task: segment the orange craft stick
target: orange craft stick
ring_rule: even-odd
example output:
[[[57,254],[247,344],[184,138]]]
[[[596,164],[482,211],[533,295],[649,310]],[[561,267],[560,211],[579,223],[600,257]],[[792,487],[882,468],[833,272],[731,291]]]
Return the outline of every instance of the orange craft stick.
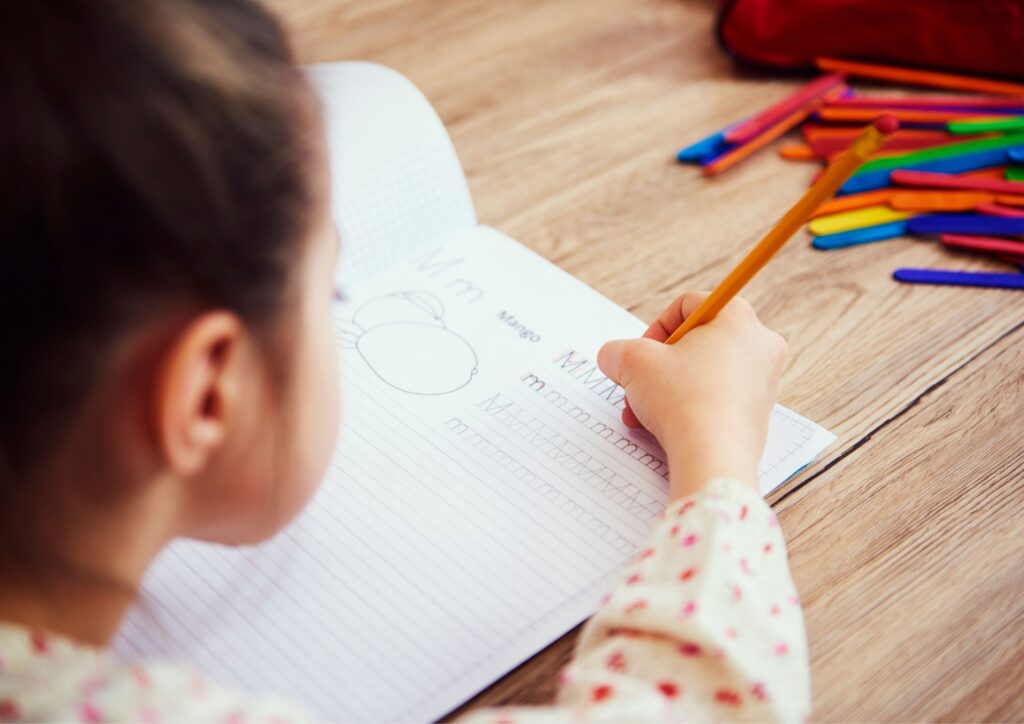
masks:
[[[819,69],[830,72],[840,72],[860,77],[891,81],[906,84],[1005,95],[1024,96],[1024,85],[1016,83],[945,73],[850,61],[823,57],[816,59],[816,64]]]
[[[997,203],[1008,206],[1015,206],[1024,207],[1024,195],[1011,195],[997,194],[995,200]]]
[[[721,310],[769,261],[810,217],[823,202],[833,196],[863,162],[883,145],[887,137],[898,128],[898,121],[890,115],[884,115],[872,126],[866,129],[857,141],[834,161],[821,177],[729,274],[681,325],[666,340],[666,344],[674,344],[692,329],[713,319]]]
[[[945,124],[951,121],[980,118],[988,118],[970,111],[942,111],[903,109],[887,109],[883,112],[891,113],[902,123],[926,123]],[[822,120],[840,122],[868,122],[876,118],[881,110],[870,108],[833,107],[823,107],[817,113]]]
[[[783,158],[790,160],[819,160],[819,157],[808,144],[791,143],[782,145],[779,149],[779,155]]]
[[[888,204],[890,199],[898,190],[890,188],[885,188],[837,197],[825,202],[812,214],[812,218],[820,216],[884,204]]]
[[[701,169],[705,175],[713,175],[728,169],[783,135],[806,119],[815,108],[807,107],[793,113],[760,135],[728,152]]]
[[[995,195],[990,193],[974,191],[944,191],[898,190],[891,197],[889,204],[893,209],[907,211],[963,211],[972,210],[981,204],[989,203],[995,200]]]

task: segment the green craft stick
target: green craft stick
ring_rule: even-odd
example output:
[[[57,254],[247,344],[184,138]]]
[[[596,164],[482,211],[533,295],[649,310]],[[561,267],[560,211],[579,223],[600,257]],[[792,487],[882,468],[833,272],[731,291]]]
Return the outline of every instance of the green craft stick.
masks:
[[[1005,172],[1005,177],[1007,180],[1024,181],[1024,166],[1009,166]]]
[[[874,171],[889,170],[906,167],[911,164],[953,157],[972,152],[1003,148],[1019,145],[1024,145],[1024,133],[1012,133],[1002,136],[962,142],[937,148],[931,148],[910,152],[896,156],[876,159],[864,163],[855,175]]]
[[[952,121],[947,124],[948,131],[955,134],[968,134],[992,132],[1017,132],[1024,131],[1024,116],[1008,116],[999,118],[989,118],[978,120],[972,120]]]

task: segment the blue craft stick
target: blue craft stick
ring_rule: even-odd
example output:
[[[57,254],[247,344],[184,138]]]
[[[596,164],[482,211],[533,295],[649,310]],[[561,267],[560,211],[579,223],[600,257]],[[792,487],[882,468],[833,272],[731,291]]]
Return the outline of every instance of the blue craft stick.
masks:
[[[677,152],[677,160],[682,163],[691,162],[704,162],[725,152],[729,147],[723,135],[732,127],[731,125]]]
[[[1001,165],[1007,162],[1009,152],[1015,150],[1024,150],[1024,146],[985,150],[942,159],[929,160],[907,165],[900,170],[929,171],[943,173],[958,173]],[[855,174],[841,187],[837,195],[844,195],[891,186],[891,173],[894,168]]]
[[[1011,161],[1015,163],[1024,164],[1024,148],[1017,147],[1013,147],[1008,150],[1008,156]]]
[[[959,234],[995,235],[1024,235],[1024,218],[992,216],[977,214],[925,214],[908,219],[907,226],[909,233],[922,235],[942,233]]]
[[[904,220],[864,227],[836,233],[818,236],[813,239],[812,243],[813,247],[822,250],[830,250],[894,238],[905,235],[908,223]]]
[[[1024,290],[1024,274],[1018,273],[998,273],[910,268],[898,268],[893,273],[893,278],[901,282],[946,285],[1017,289]]]

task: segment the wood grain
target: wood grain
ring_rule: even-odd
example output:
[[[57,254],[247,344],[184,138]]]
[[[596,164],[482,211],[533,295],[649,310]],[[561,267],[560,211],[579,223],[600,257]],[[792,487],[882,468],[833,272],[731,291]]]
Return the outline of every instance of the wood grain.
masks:
[[[1018,343],[1024,298],[1009,291],[900,286],[889,278],[895,266],[1001,268],[994,264],[941,250],[932,242],[906,239],[828,253],[814,251],[804,236],[796,238],[745,291],[764,321],[788,337],[791,352],[781,401],[835,431],[840,439],[820,460],[771,496],[789,523],[794,567],[808,598],[818,713],[832,719],[962,718],[1020,716],[1020,710],[991,703],[1024,698],[1020,682],[1024,647],[1019,632],[1007,631],[1008,590],[1024,600],[1024,580],[1008,576],[1004,588],[979,586],[976,571],[998,571],[1010,546],[974,545],[973,540],[998,541],[1010,517],[978,522],[980,502],[960,489],[992,489],[989,507],[1005,492],[1005,516],[1024,514],[1024,501],[995,482],[1021,472],[1020,424],[984,425],[989,400],[977,385],[992,351]],[[715,3],[710,0],[522,0],[516,3],[481,0],[271,0],[290,28],[301,61],[367,59],[390,65],[411,78],[435,105],[452,134],[483,222],[498,227],[647,320],[686,288],[711,288],[805,188],[815,167],[779,160],[772,147],[713,180],[673,161],[675,150],[787,94],[801,79],[774,79],[737,73],[712,40]],[[473,704],[536,703],[550,699],[555,673],[571,653],[571,634],[477,697]],[[998,616],[971,611],[959,619],[926,595],[978,601],[979,590],[997,595]],[[942,425],[920,414],[936,387],[961,401]],[[973,574],[965,579],[911,585],[899,576],[933,575],[944,560]],[[906,626],[857,613],[857,587],[904,603],[871,602],[873,616],[905,616]],[[944,553],[943,529],[957,531],[977,527],[957,555]],[[976,445],[992,454],[971,467],[957,453]],[[1021,400],[1021,378],[1010,374],[1002,393]],[[917,501],[943,525],[908,515]],[[869,535],[871,548],[862,550],[852,534]],[[899,505],[880,489],[879,480],[888,480]],[[873,449],[893,472],[864,454]],[[949,496],[935,498],[938,481]]]

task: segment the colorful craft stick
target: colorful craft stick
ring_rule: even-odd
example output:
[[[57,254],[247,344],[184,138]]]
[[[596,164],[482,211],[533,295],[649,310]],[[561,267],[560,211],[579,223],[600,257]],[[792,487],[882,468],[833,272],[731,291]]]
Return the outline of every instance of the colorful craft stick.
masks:
[[[810,113],[812,109],[806,108],[795,112],[780,122],[752,140],[744,144],[729,148],[726,152],[710,161],[702,162],[702,170],[705,175],[713,175],[728,169],[770,143],[801,123]]]
[[[912,170],[951,174],[1004,165],[1006,158],[1005,149],[991,149],[952,157],[920,162],[907,166]],[[840,190],[841,195],[883,188],[891,185],[891,175],[894,171],[884,169],[855,174]],[[891,159],[879,159],[879,161],[888,161]]]
[[[936,109],[955,108],[977,109],[979,111],[990,109],[1008,110],[1014,112],[1024,112],[1024,101],[1017,99],[1000,97],[951,96],[907,97],[855,96],[828,101],[827,105],[839,107],[859,107],[885,109],[896,108]]]
[[[902,186],[933,188],[964,189],[993,192],[994,193],[1024,194],[1024,183],[995,179],[981,178],[941,173],[909,170],[893,170],[891,178],[893,183]]]
[[[876,170],[902,168],[911,167],[920,162],[956,157],[965,154],[989,150],[1002,150],[1004,160],[1008,150],[1016,146],[1024,149],[1024,133],[965,141],[948,144],[938,147],[907,152],[890,158],[870,160],[862,166],[858,173],[865,173]]]
[[[817,67],[824,71],[845,73],[853,76],[883,80],[913,85],[919,85],[1002,95],[1024,96],[1024,85],[1015,83],[937,72],[865,63],[823,57],[815,59]]]
[[[894,190],[888,203],[895,210],[924,212],[929,211],[968,211],[976,209],[983,204],[990,203],[996,200],[996,195],[988,192],[961,190]]]
[[[885,145],[885,155],[889,155],[893,152],[920,150],[954,142],[954,138],[944,131],[922,131],[920,135],[900,135],[900,131]],[[853,136],[817,136],[807,144],[818,157],[827,157],[843,150],[852,142]]]
[[[895,221],[901,221],[912,217],[914,212],[898,211],[893,209],[887,205],[876,205],[828,215],[815,218],[808,225],[809,231],[816,236],[829,235],[856,229],[876,226]]]
[[[1008,152],[1008,156],[1011,161],[1018,164],[1024,164],[1024,149],[1016,148],[1011,148]]]
[[[903,126],[909,125],[944,126],[959,120],[976,119],[980,115],[976,112],[967,110],[951,111],[907,109],[884,109],[897,118]],[[852,108],[828,106],[817,110],[817,116],[824,121],[851,123],[862,123],[869,122],[879,114],[883,109],[864,108]]]
[[[732,144],[744,144],[775,127],[798,112],[813,107],[818,104],[825,95],[831,92],[837,97],[836,89],[840,89],[839,93],[845,91],[844,81],[845,76],[839,73],[832,73],[815,79],[786,98],[725,132],[725,142]],[[874,120],[880,114],[876,113],[870,120]]]
[[[823,235],[815,237],[812,242],[813,247],[820,250],[831,250],[904,236],[908,225],[906,221],[895,221],[877,226],[861,228],[833,234]]]
[[[1024,274],[1018,273],[998,273],[906,268],[901,268],[893,271],[893,278],[900,282],[912,283],[1014,289],[1024,289]]]
[[[791,143],[783,144],[779,149],[779,156],[788,160],[819,160],[819,155],[815,153],[811,146],[807,144]]]
[[[906,222],[909,233],[921,235],[945,233],[975,235],[1024,235],[1024,218],[1011,218],[970,214],[927,214],[911,218]]]
[[[989,237],[953,234],[942,234],[939,239],[943,245],[954,248],[988,252],[989,253],[1017,255],[1024,255],[1024,242],[1016,241],[995,237]]]
[[[1005,179],[1009,181],[1018,181],[1016,182],[1024,181],[1024,167],[1018,166],[1009,166],[1005,172]]]
[[[1005,118],[987,118],[972,120],[955,120],[948,123],[947,128],[952,134],[972,134],[992,132],[1019,132],[1024,131],[1024,116],[1012,116]]]
[[[896,190],[889,188],[858,194],[852,194],[831,199],[820,206],[812,216],[817,217],[882,204],[888,204]]]
[[[975,206],[975,211],[981,214],[1011,218],[1024,218],[1024,211],[995,203],[982,203]]]
[[[729,148],[724,139],[725,128],[680,150],[677,154],[677,160],[684,163],[689,162],[697,163],[719,155]]]

